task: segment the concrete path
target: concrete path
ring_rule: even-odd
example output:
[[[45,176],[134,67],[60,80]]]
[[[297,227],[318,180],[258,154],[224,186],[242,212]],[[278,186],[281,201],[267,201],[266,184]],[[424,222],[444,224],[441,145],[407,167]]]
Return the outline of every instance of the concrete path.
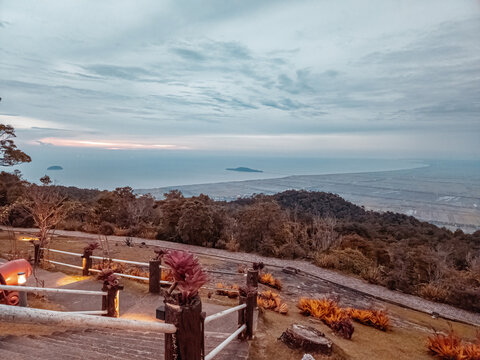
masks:
[[[74,330],[46,336],[26,337],[11,336],[6,338],[0,338],[0,354],[7,355],[12,359],[29,359],[34,357],[40,359],[49,359],[58,351],[67,351],[68,358],[96,359],[101,355],[105,355],[109,358],[124,359],[154,359],[159,357],[163,350],[163,335],[148,333],[141,333],[130,331],[112,331],[89,329],[91,330]],[[130,319],[146,321],[158,321],[155,316],[156,308],[163,303],[163,298],[158,295],[149,294],[147,290],[126,286],[124,290],[120,292],[120,317]],[[27,286],[41,286],[45,287],[97,291],[101,291],[102,283],[93,277],[73,276],[62,273],[36,269],[36,274],[27,280]],[[102,300],[101,296],[71,294],[60,294],[44,293],[49,301],[61,306],[64,311],[101,310]],[[205,344],[207,353],[219,344],[238,328],[236,312],[207,324],[205,335]],[[216,358],[221,359],[246,359],[248,355],[248,342],[242,342],[235,340]],[[202,306],[207,316],[224,310],[228,307],[203,302]],[[85,347],[85,352],[67,349],[67,343],[78,349]],[[0,264],[6,261],[0,258]]]
[[[407,294],[397,291],[393,291],[381,286],[370,284],[363,280],[338,273],[331,270],[320,268],[306,261],[300,260],[289,260],[266,257],[250,253],[235,253],[224,250],[176,243],[158,240],[147,239],[132,237],[131,240],[135,243],[139,244],[143,242],[148,245],[170,249],[174,249],[187,251],[204,256],[209,256],[219,259],[224,259],[229,261],[243,263],[262,262],[269,266],[280,267],[291,266],[312,277],[327,281],[355,292],[370,296],[376,299],[426,313],[437,313],[442,317],[449,320],[459,321],[473,325],[480,326],[480,314],[471,312],[440,303],[432,302],[416,296]],[[56,230],[55,234],[83,239],[89,241],[98,239],[98,235],[74,231]],[[28,228],[15,228],[15,232],[36,233],[38,229]],[[120,236],[108,236],[109,240],[123,243],[126,237]],[[0,226],[0,228],[5,230],[8,228]]]

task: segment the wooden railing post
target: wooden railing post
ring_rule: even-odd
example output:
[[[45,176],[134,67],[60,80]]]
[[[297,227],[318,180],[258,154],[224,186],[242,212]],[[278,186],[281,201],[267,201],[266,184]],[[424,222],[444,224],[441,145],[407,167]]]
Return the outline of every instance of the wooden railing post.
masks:
[[[108,314],[104,314],[103,316],[119,318],[119,291],[124,289],[122,285],[110,286],[110,287],[106,284],[104,284],[102,290],[107,292],[107,295],[102,295],[102,310],[106,310]]]
[[[89,269],[92,268],[92,261],[91,257],[92,255],[92,251],[90,250],[85,249],[83,254],[82,257],[83,258],[82,265],[83,270],[82,271],[83,276],[88,276],[89,274]]]
[[[258,274],[259,276],[258,270],[248,269],[247,272],[247,284],[246,282],[247,287],[258,288]]]
[[[34,266],[37,266],[39,263],[41,258],[41,254],[40,243],[35,241],[33,241],[34,251]]]
[[[238,316],[238,324],[241,325],[246,324],[246,329],[244,333],[239,335],[239,338],[244,339],[252,339],[253,335],[254,327],[254,312],[257,306],[258,280],[258,270],[248,269],[247,273],[246,288],[244,291],[240,291],[239,298],[239,304],[246,304],[246,308],[239,311]]]
[[[165,334],[165,360],[201,360],[203,356],[203,322],[205,315],[202,311],[202,303],[198,296],[188,305],[178,305],[165,302],[165,322],[173,324],[178,328],[176,334]]]
[[[161,270],[161,260],[150,260],[149,263],[149,292],[152,293],[157,294],[160,292]]]

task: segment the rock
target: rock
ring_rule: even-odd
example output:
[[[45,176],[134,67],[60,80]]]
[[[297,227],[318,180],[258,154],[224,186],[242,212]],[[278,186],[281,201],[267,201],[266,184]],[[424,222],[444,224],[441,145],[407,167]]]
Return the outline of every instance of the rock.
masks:
[[[326,355],[330,355],[332,352],[332,343],[323,333],[312,327],[297,324],[293,324],[288,327],[286,331],[282,333],[280,340],[292,349],[301,349],[307,352],[319,352]]]
[[[298,272],[299,271],[295,268],[288,266],[283,268],[282,267],[282,272],[293,275],[296,275]]]

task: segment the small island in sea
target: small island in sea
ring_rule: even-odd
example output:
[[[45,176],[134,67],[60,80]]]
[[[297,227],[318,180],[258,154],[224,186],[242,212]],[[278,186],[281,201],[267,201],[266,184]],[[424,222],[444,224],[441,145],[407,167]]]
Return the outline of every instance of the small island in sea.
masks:
[[[63,170],[63,167],[56,165],[52,166],[50,166],[46,169],[49,170]]]
[[[246,172],[250,172],[263,173],[263,171],[261,170],[253,169],[246,167],[238,167],[236,168],[227,168],[225,169],[229,171]]]

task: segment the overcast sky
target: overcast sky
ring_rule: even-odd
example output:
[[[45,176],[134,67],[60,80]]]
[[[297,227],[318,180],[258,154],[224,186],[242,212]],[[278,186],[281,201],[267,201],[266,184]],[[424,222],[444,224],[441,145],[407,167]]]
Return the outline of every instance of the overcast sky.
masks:
[[[154,149],[159,152],[174,151],[252,152],[368,156],[476,158],[480,155],[480,2],[472,0],[409,0],[262,1],[256,0],[224,1],[118,1],[42,1],[0,0],[0,122],[13,124],[18,130],[18,142],[30,150],[47,146],[56,149],[90,147],[104,149]]]

